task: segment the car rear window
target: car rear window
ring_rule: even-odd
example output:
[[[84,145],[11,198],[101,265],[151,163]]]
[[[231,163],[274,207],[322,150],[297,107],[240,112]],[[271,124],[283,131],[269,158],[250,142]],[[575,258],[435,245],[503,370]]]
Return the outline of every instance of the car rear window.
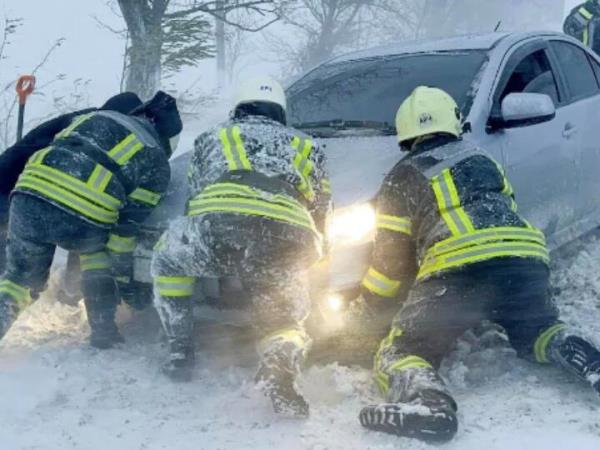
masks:
[[[293,125],[326,121],[364,121],[385,122],[393,125],[396,112],[400,104],[417,86],[424,85],[441,88],[448,92],[457,102],[462,112],[466,116],[470,109],[477,84],[478,73],[487,59],[487,52],[479,50],[446,52],[372,58],[323,65],[301,78],[288,89],[289,106],[288,111],[289,122]]]

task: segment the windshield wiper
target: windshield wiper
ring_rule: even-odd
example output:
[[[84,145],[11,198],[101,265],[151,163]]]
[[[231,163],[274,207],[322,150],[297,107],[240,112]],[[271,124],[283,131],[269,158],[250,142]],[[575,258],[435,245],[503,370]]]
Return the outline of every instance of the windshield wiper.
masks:
[[[373,130],[381,132],[384,134],[395,134],[396,131],[394,126],[387,122],[360,120],[354,120],[334,119],[332,120],[324,121],[306,122],[293,125],[294,127],[299,129],[320,130],[327,129],[336,131],[357,130]]]

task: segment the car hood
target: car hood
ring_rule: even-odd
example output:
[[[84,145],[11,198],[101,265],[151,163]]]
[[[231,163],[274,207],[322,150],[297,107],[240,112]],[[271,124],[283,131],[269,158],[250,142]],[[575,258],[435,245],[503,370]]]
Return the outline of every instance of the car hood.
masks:
[[[322,145],[327,156],[334,203],[336,207],[340,208],[356,203],[369,201],[375,196],[385,176],[402,156],[394,136],[370,136],[368,137],[347,137],[319,139],[318,142]],[[145,228],[152,230],[161,230],[166,228],[170,220],[185,213],[185,205],[188,198],[187,181],[187,169],[191,155],[191,151],[180,155],[171,161],[171,181],[168,191],[163,200],[146,221]]]

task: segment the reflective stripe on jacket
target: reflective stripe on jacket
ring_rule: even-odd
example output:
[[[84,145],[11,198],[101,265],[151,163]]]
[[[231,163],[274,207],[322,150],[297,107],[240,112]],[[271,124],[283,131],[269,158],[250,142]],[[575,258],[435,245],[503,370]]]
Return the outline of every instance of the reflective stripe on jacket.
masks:
[[[410,285],[414,276],[419,281],[449,270],[458,270],[463,266],[500,257],[516,257],[531,258],[548,263],[549,257],[543,232],[530,226],[517,212],[513,190],[501,166],[486,153],[463,141],[450,141],[447,137],[423,143],[395,166],[385,179],[377,200],[377,230],[371,267],[363,279],[363,286],[368,293],[385,298],[395,298],[404,282]]]
[[[52,145],[35,153],[29,160],[15,187],[15,192],[28,193],[44,198],[60,207],[96,224],[109,227],[119,222],[120,212],[130,204],[150,209],[156,206],[167,186],[170,170],[167,158],[158,139],[136,119],[112,111],[100,111],[76,117],[70,125],[59,133]],[[128,164],[135,164],[136,168],[132,171]],[[148,189],[151,182],[153,189]],[[136,157],[143,154],[143,158]]]
[[[331,194],[325,170],[324,155],[311,139],[299,132],[263,117],[247,117],[238,121],[231,121],[212,131],[201,135],[196,141],[196,150],[192,159],[189,173],[191,197],[188,206],[188,215],[196,215],[210,213],[229,213],[255,215],[309,229],[315,232],[323,232],[325,218],[331,207]]]

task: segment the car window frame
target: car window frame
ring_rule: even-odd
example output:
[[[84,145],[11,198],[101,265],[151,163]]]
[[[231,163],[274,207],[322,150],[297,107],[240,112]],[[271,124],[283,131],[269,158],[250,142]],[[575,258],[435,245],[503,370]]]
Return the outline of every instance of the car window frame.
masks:
[[[543,50],[548,60],[556,82],[560,101],[554,107],[558,109],[566,105],[566,87],[554,55],[549,52],[549,48],[548,41],[543,38],[538,38],[533,41],[529,41],[516,46],[510,49],[505,55],[503,62],[498,71],[491,95],[492,105],[489,117],[490,122],[501,117],[501,105],[499,100],[515,70],[522,61],[534,53]]]
[[[589,60],[591,56],[587,48],[569,40],[565,39],[561,39],[558,37],[553,37],[548,40],[548,52],[558,69],[558,74],[561,79],[561,83],[564,87],[565,95],[565,101],[563,106],[570,105],[586,99],[600,95],[600,81]],[[551,44],[553,42],[559,42],[573,46],[584,52],[585,55],[597,85],[597,88],[594,94],[584,94],[574,97],[566,81],[567,77],[560,63],[556,52]]]

